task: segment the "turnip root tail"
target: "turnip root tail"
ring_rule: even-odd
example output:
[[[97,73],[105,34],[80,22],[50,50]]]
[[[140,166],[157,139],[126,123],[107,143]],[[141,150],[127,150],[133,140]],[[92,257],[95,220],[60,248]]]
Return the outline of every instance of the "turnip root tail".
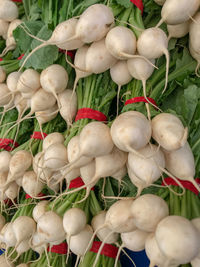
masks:
[[[80,255],[77,255],[76,262],[75,263],[75,267],[77,267],[80,259]]]
[[[166,71],[165,82],[165,86],[162,92],[162,95],[164,93],[167,87],[168,81],[169,66],[169,62],[170,58],[168,50],[165,48],[164,47],[163,52],[166,58]]]
[[[106,227],[108,225],[104,224],[100,226],[99,226],[94,232],[87,246],[83,255],[83,257],[84,257],[91,245],[95,237],[97,232],[102,229]]]
[[[161,19],[156,26],[157,29],[163,22],[164,24],[164,19],[162,17]]]
[[[49,257],[47,251],[47,247],[45,245],[45,253],[47,260],[47,266],[50,267],[54,267],[50,265]]]
[[[6,55],[8,51],[13,50],[13,45],[9,45],[11,46],[8,46],[4,49],[0,55],[0,57],[2,57]]]
[[[117,94],[117,117],[119,113],[119,99],[121,87],[119,84]]]
[[[27,31],[29,30],[27,26],[22,24],[20,24],[19,27],[21,27],[28,36],[32,37],[32,38],[41,42],[44,43],[47,41],[42,39],[41,39],[36,36],[33,35],[29,32]]]
[[[80,68],[76,66],[68,60],[67,55],[66,56],[66,62],[73,68],[83,72],[90,73],[91,73],[91,71]]]
[[[124,246],[123,242],[120,247],[118,249],[117,255],[116,255],[114,267],[117,267],[117,263],[119,259],[120,254]]]
[[[67,235],[67,250],[66,263],[67,264],[69,259],[70,253],[70,242],[71,236],[69,235]]]
[[[115,22],[116,20],[117,22],[125,24],[132,27],[132,28],[142,32],[146,29],[140,28],[138,27],[125,21],[121,21],[121,20],[115,18]]]
[[[182,191],[182,193],[177,193],[177,195],[181,196],[185,194],[185,188],[183,186],[176,177],[175,177],[165,169],[159,166],[160,170],[165,173],[169,176],[174,179],[177,184],[181,187]]]
[[[149,100],[146,95],[146,81],[144,80],[142,80],[143,90],[144,97],[145,99],[148,103],[149,104],[153,106],[153,107],[157,109],[161,112],[162,112],[162,110],[154,104],[151,102]],[[148,111],[147,109],[147,113],[148,115]],[[149,118],[149,115],[148,116]]]
[[[107,239],[115,232],[113,231],[111,231],[106,237],[99,248],[99,249],[94,262],[92,267],[95,267],[98,261],[99,257],[104,245],[105,244]]]
[[[121,55],[128,58],[142,58],[143,59],[152,66],[157,69],[159,68],[156,66],[149,60],[145,57],[140,55],[134,55],[128,54],[124,52],[120,52],[120,56]]]
[[[28,60],[35,52],[44,47],[49,45],[53,45],[47,41],[43,43],[38,46],[29,53],[30,54],[26,56],[28,57],[26,57],[18,71],[19,72],[20,72]]]

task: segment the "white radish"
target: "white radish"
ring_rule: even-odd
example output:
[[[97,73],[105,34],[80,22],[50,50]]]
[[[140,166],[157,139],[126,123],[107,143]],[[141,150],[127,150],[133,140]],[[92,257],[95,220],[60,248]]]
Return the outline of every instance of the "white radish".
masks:
[[[145,251],[150,261],[150,267],[154,267],[155,265],[162,266],[167,262],[167,258],[161,251],[156,240],[155,235],[156,234],[152,233],[147,237],[145,244]]]
[[[194,17],[194,21],[192,21],[190,22],[189,33],[189,40],[192,47],[199,55],[200,52],[200,46],[198,41],[200,36],[200,25],[199,27],[200,21],[200,12],[197,12]]]
[[[129,249],[130,250],[135,251],[139,251],[144,250],[145,246],[145,242],[149,234],[150,233],[137,229],[131,232],[125,233],[121,233],[121,239],[123,243],[123,247],[125,247]]]
[[[17,151],[12,157],[10,161],[9,168],[9,175],[10,173],[9,181],[12,181],[16,176],[18,177],[23,175],[27,169],[31,166],[32,162],[32,157],[30,152],[23,150],[19,150],[21,151]]]
[[[38,219],[37,226],[37,231],[41,236],[44,241],[45,242],[50,243],[48,242],[53,242],[61,239],[64,240],[65,238],[65,232],[63,226],[62,218],[54,212],[53,211],[49,211],[45,213]]]
[[[108,227],[105,227],[101,229],[99,229],[103,224],[104,226],[106,215],[106,211],[102,211],[95,216],[94,216],[91,222],[92,227],[98,238],[103,242],[104,240],[108,235],[111,231]],[[108,239],[106,239],[106,243],[111,244],[117,242],[118,238],[119,238],[119,234],[117,233],[112,233],[114,234],[110,235]],[[97,233],[96,231],[97,229]]]
[[[36,206],[34,208],[32,214],[33,218],[37,223],[39,219],[46,211],[47,213],[48,207],[49,202],[47,200],[43,200],[43,201],[38,202]]]
[[[29,93],[29,92],[33,93],[39,89],[41,87],[40,82],[40,74],[36,71],[32,69],[26,69],[20,76],[17,82],[17,91],[21,92],[22,93]]]
[[[22,22],[22,21],[18,19],[14,19],[9,25],[6,38],[6,46],[4,50],[2,51],[1,56],[4,56],[8,51],[13,50],[16,48],[16,42],[13,36],[13,32]],[[1,14],[1,10],[0,8],[0,12]]]
[[[80,154],[80,136],[78,135],[73,137],[72,137],[68,144],[67,148],[68,156],[69,163],[74,161],[77,160],[73,165],[75,168],[78,168],[86,165],[93,160],[93,157],[83,156],[81,156],[78,160],[78,158]]]
[[[3,238],[7,248],[12,247],[14,247],[16,245],[17,241],[15,234],[13,230],[13,223],[11,222],[7,224],[4,230]]]
[[[63,220],[63,226],[66,233],[69,239],[70,239],[70,237],[77,234],[83,230],[85,228],[87,219],[84,211],[78,208],[71,208],[64,213]]]
[[[139,55],[141,55],[148,59],[155,59],[160,57],[165,54],[166,60],[166,70],[165,85],[163,91],[163,92],[166,90],[168,81],[169,63],[168,41],[168,40],[167,36],[164,31],[159,28],[153,28],[149,28],[143,31],[141,35],[139,37],[137,43],[137,48]]]
[[[199,252],[200,248],[200,242],[198,230],[196,228],[189,220],[183,217],[179,216],[169,216],[160,221],[156,229],[155,234],[156,239],[157,243],[163,254],[167,257],[169,262],[173,260],[180,264],[185,264],[189,262],[196,257]]]
[[[78,105],[77,101],[77,97],[76,93],[71,90],[67,89],[68,90],[65,90],[59,94],[58,93],[58,98],[60,103],[60,107],[59,111],[63,119],[66,121],[67,125],[71,125],[74,118],[77,112],[77,105]]]
[[[17,183],[15,182],[11,182],[13,183],[10,183],[8,187],[5,191],[5,193],[6,197],[10,199],[12,202],[13,203],[14,203],[14,199],[17,198],[17,197],[19,193],[19,187]]]
[[[70,162],[70,164],[77,162],[82,156],[92,157],[91,158],[105,155],[111,152],[113,148],[114,145],[112,141],[110,133],[110,128],[102,122],[98,122],[94,121],[96,122],[91,122],[86,125],[82,130],[80,134],[79,146],[80,150],[79,155],[75,160]]]
[[[126,27],[122,26],[117,26],[113,28],[108,32],[108,33],[105,40],[106,46],[109,52],[116,58],[122,60],[129,58],[129,56],[133,56],[135,54],[136,50],[136,38],[133,32],[134,31],[132,31]]]
[[[168,34],[168,39],[175,38],[181,38],[188,34],[189,30],[190,22],[189,20],[187,21],[186,21],[180,24],[172,25],[167,25]]]
[[[151,76],[154,70],[154,67],[147,62],[142,58],[134,58],[128,60],[127,63],[128,70],[132,77],[138,80],[141,80],[142,82],[143,88],[143,92],[144,96],[148,103],[152,104],[148,99],[146,95],[146,83],[147,79]],[[155,60],[153,59],[151,59],[151,61],[154,65],[155,64]]]
[[[0,36],[2,36],[5,40],[7,37],[7,33],[9,25],[9,22],[8,22],[4,20],[0,19]]]
[[[72,21],[65,23],[63,27],[57,26],[57,35],[55,40],[52,41],[54,34],[54,32],[50,40],[44,42],[30,53],[23,63],[22,68],[30,56],[36,51],[42,47],[46,46],[50,44],[55,45],[64,44],[69,42],[78,40],[84,43],[89,43],[100,40],[105,37],[107,33],[113,25],[114,21],[114,17],[112,11],[108,6],[101,4],[95,4],[88,7],[81,15],[76,25]],[[71,31],[69,31],[65,36],[63,33],[63,32],[67,26],[67,30],[69,30],[71,27],[73,32],[75,25],[75,34],[70,37]],[[56,41],[58,34],[59,31],[59,35],[64,35],[64,37],[58,42]],[[79,44],[77,48],[82,46],[81,42],[79,47]],[[69,49],[74,49],[72,45]],[[95,19],[98,17],[98,20]]]
[[[130,232],[136,229],[136,227],[133,220],[133,216],[131,211],[131,207],[133,202],[133,200],[119,200],[110,207],[106,214],[105,222],[105,226],[107,226],[114,232],[121,233]],[[119,215],[120,213],[120,217]]]
[[[26,216],[20,216],[14,220],[12,224],[13,231],[15,235],[16,239],[17,242],[15,247],[17,247],[20,243],[21,242],[26,239],[30,239],[32,235],[36,230],[36,224],[34,220],[30,217]]]
[[[127,160],[127,153],[121,151],[116,147],[114,147],[111,153],[107,154],[108,155],[100,156],[95,158],[95,164],[91,163],[91,164],[85,168],[88,168],[88,173],[84,173],[84,178],[87,183],[85,183],[86,187],[86,192],[85,196],[80,202],[84,201],[89,195],[91,187],[95,185],[101,177],[102,178],[110,176],[120,170],[125,164]],[[93,177],[89,176],[94,172],[94,176]],[[74,191],[70,191],[71,194]],[[95,168],[95,173],[94,171]]]
[[[84,70],[86,70],[86,58],[87,52],[89,48],[89,46],[87,45],[85,45],[83,46],[77,50],[77,51],[74,58],[74,63],[75,67],[76,77],[74,82],[73,91],[74,93],[77,84],[79,80],[79,79],[87,77],[93,73],[81,71],[81,69]]]
[[[77,37],[85,43],[89,43],[93,42],[98,41],[104,38],[109,31],[113,25],[114,21],[114,17],[112,11],[108,6],[101,4],[95,4],[90,6],[81,14],[76,27],[76,34],[75,36]],[[95,19],[98,18],[98,20]]]
[[[34,171],[37,175],[37,177],[46,183],[50,178],[52,176],[53,170],[48,168],[45,168],[44,165],[44,154],[41,152],[37,153],[33,160],[33,169]]]
[[[0,67],[0,83],[3,83],[5,81],[6,77],[6,73],[3,67]],[[8,85],[7,84],[7,86],[8,86]]]
[[[66,41],[75,35],[76,28],[78,20],[79,19],[73,18],[71,18],[57,25],[53,32],[53,33],[51,37],[48,41],[45,41],[46,45],[53,44],[55,43],[60,49],[69,50],[73,50],[79,48],[83,45],[83,42],[80,40],[78,38],[70,41]]]
[[[172,114],[168,113],[161,113],[153,118],[152,123],[152,136],[160,146],[169,151],[172,151],[180,148],[185,145],[187,141],[188,131],[187,126],[185,129],[182,123],[178,117]]]
[[[80,170],[80,175],[83,181],[86,185],[90,183],[91,179],[94,177],[96,168],[96,164],[95,160],[93,160],[87,164],[86,165],[81,167]],[[96,183],[95,181],[94,183],[90,185],[90,190]]]
[[[20,188],[22,185],[22,181],[23,177],[19,177],[21,178],[17,178],[15,181]]]
[[[20,176],[24,174],[26,170],[30,167],[32,163],[32,159],[31,154],[30,152],[23,150],[19,150],[21,151],[17,151],[12,157],[10,161],[9,167],[9,171],[11,175],[12,176],[16,176],[14,175]]]
[[[11,156],[10,152],[6,151],[1,151],[0,154],[0,172],[8,172],[9,170],[9,164],[12,156]]]
[[[137,196],[140,196],[141,193],[144,188],[148,187],[147,183],[146,182],[146,181],[140,179],[136,176],[134,172],[129,166],[129,164],[127,164],[128,174],[131,181],[137,188],[138,190],[137,192]]]
[[[25,27],[21,26],[26,33],[33,38],[34,38],[42,42],[41,44],[34,49],[32,51],[26,58],[23,63],[20,69],[24,66],[27,61],[31,56],[34,53],[41,48],[50,45],[56,45],[58,48],[68,50],[73,50],[81,47],[85,43],[78,38],[73,37],[75,36],[76,28],[78,20],[75,18],[71,18],[59,24],[58,24],[54,30],[49,40],[45,41],[37,38],[33,35],[32,35],[27,31]]]
[[[143,180],[146,184],[148,186],[156,181],[160,178],[162,171],[163,168],[165,168],[165,158],[163,152],[155,145],[148,145],[143,148],[137,151],[141,155],[137,155],[133,153],[129,153],[128,158],[128,166],[138,179]],[[143,157],[139,156],[142,155]]]
[[[43,89],[42,88],[38,90],[37,91],[32,97],[31,100],[31,110],[27,116],[26,114],[26,117],[30,116],[36,112],[37,111],[43,111],[53,107],[54,106],[56,102],[56,98],[53,95],[53,94],[47,92]]]
[[[167,151],[163,150],[165,157],[166,165],[166,169],[171,173],[178,178],[182,180],[189,181],[196,187],[199,192],[200,192],[200,188],[194,179],[195,171],[195,163],[193,154],[191,149],[188,143],[187,142],[184,146],[177,150],[173,151]]]
[[[105,39],[103,39],[97,42],[93,42],[90,46],[87,52],[85,61],[86,63],[86,70],[90,71],[89,72],[97,74],[105,72],[107,70],[113,66],[117,61],[117,59],[110,53],[106,47],[105,43]]]
[[[29,195],[33,198],[38,196],[39,192],[40,194],[43,188],[44,188],[44,184],[42,182],[38,181],[36,173],[33,171],[28,171],[23,175],[22,184],[23,190]]]
[[[0,19],[2,19],[6,21],[10,22],[14,20],[18,17],[18,8],[16,4],[14,2],[10,1],[1,1],[0,14]]]
[[[15,71],[17,72],[11,72],[7,77],[7,78],[6,82],[8,87],[10,91],[14,93],[15,92],[17,91],[17,83],[22,73]]]
[[[68,162],[67,148],[61,143],[55,143],[57,144],[53,144],[46,149],[44,156],[44,167],[52,169],[57,169],[65,166]]]
[[[66,89],[68,81],[68,76],[67,72],[63,66],[57,64],[53,64],[48,67],[41,72],[40,80],[42,88],[49,93],[51,93],[55,96],[57,94],[62,92]]]
[[[18,260],[16,259],[20,257],[19,256],[25,252],[26,252],[30,249],[29,240],[30,239],[26,239],[22,240],[18,246],[17,245],[16,251],[18,255],[17,256],[14,260],[14,261]]]
[[[9,89],[5,83],[0,83],[0,106],[2,107],[8,104],[9,104],[10,100],[11,102],[12,96],[12,95]]]
[[[39,124],[39,125],[43,126],[42,125],[54,119],[57,115],[59,110],[57,104],[56,104],[50,108],[43,111],[39,111],[35,112],[35,116]]]
[[[4,254],[0,256],[0,263],[1,267],[14,267],[14,264],[6,258]]]
[[[169,215],[169,210],[168,206],[164,200],[160,197],[152,194],[145,194],[133,201],[131,208],[132,215],[133,217],[133,221],[137,228],[143,231],[150,232],[154,232],[156,228],[158,223],[164,218]],[[151,220],[148,219],[151,218]]]
[[[151,125],[149,121],[147,119],[142,113],[135,111],[130,111],[121,114],[115,119],[111,127],[111,133],[112,139],[115,145],[121,150],[127,152],[136,152],[134,151],[140,149],[143,147],[148,143],[151,137]]]
[[[190,19],[197,11],[200,5],[199,0],[192,0],[188,2],[187,0],[180,0],[178,3],[176,0],[166,0],[162,8],[161,13],[161,20],[158,24],[157,26],[161,25],[164,22],[171,25],[178,24],[182,23]]]
[[[46,151],[50,145],[51,146],[53,144],[60,143],[64,143],[64,138],[62,134],[58,132],[54,132],[49,134],[48,134],[43,141],[43,151]]]
[[[122,86],[128,83],[132,80],[132,77],[128,70],[127,61],[123,60],[120,60],[110,68],[110,74],[113,81],[118,85],[117,102],[117,114],[118,116],[119,108],[119,96],[121,88],[121,86]]]
[[[70,244],[70,250],[79,257],[84,255],[85,253],[85,251],[93,234],[93,231],[91,226],[87,224],[83,230],[76,235],[74,235],[71,237]],[[91,246],[87,249],[89,250]]]

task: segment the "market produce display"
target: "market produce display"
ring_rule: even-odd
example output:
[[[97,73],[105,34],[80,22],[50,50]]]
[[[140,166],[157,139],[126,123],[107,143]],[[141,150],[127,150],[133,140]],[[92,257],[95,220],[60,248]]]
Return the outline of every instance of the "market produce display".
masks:
[[[0,267],[58,267],[73,266],[86,267],[90,266],[121,267],[120,254],[126,256],[132,266],[137,266],[127,250],[136,252],[145,251],[150,263],[147,267],[200,267],[200,261],[200,110],[200,24],[200,0],[107,0],[69,0],[0,0],[0,198],[1,202],[0,211]]]

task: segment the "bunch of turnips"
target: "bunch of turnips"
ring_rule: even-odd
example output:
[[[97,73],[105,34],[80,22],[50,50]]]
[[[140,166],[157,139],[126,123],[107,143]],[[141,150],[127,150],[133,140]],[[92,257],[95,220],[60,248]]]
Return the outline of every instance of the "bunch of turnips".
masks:
[[[135,252],[144,251],[148,258],[150,267],[197,267],[200,263],[200,219],[199,198],[200,186],[197,178],[200,174],[199,133],[200,122],[198,117],[200,104],[199,85],[199,74],[200,56],[199,41],[200,0],[167,0],[122,1],[94,1],[90,3],[86,1],[42,1],[34,0],[22,1],[0,0],[0,108],[0,199],[1,203],[0,224],[0,247],[4,253],[0,257],[0,267],[38,267],[93,266],[120,267],[120,253],[124,253],[136,267],[134,260],[127,253],[127,249]],[[31,124],[34,130],[28,139],[18,138],[21,132],[28,133]],[[45,67],[41,68],[41,61]]]

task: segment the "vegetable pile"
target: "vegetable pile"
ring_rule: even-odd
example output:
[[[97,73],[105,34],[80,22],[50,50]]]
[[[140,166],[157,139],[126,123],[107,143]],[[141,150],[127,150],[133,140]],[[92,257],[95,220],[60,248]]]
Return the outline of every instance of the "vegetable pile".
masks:
[[[37,267],[92,266],[121,267],[120,255],[125,253],[134,267],[136,262],[128,254],[128,250],[136,252],[145,250],[150,267],[196,267],[200,265],[200,156],[200,122],[199,118],[200,106],[199,80],[200,52],[199,40],[200,0],[170,0],[145,0],[141,1],[117,0],[104,1],[98,0],[71,1],[33,0],[0,0],[0,167],[0,246],[3,253],[0,257],[0,266]]]

